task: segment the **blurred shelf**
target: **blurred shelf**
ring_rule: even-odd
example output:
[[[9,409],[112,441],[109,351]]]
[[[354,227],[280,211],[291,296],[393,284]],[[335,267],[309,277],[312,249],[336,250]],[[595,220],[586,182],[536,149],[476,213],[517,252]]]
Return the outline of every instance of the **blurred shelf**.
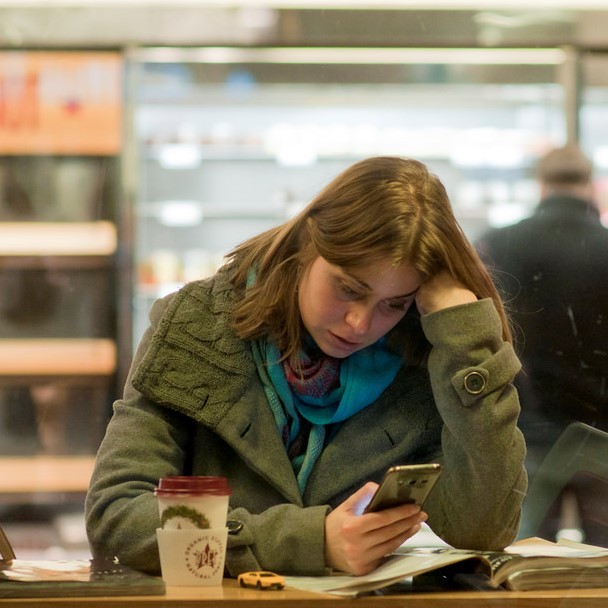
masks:
[[[108,376],[114,373],[116,366],[116,346],[113,340],[101,338],[97,339],[83,338],[64,338],[53,339],[39,338],[31,339],[0,339],[0,379],[15,376]]]
[[[71,271],[95,271],[113,268],[113,257],[105,255],[12,255],[8,256],[0,254],[0,270],[5,271],[42,270]]]
[[[263,162],[290,166],[278,150],[267,149],[263,143],[255,144],[209,144],[187,143],[166,143],[162,144],[151,144],[144,148],[143,159],[147,161],[159,163],[159,169],[171,170],[198,169],[206,162],[231,162],[240,161]],[[377,150],[356,149],[335,151],[320,149],[305,159],[304,166],[324,161],[346,161],[351,162],[366,155],[372,155]],[[448,158],[448,152],[442,151],[428,153],[428,157]],[[395,152],[406,153],[405,147]],[[291,166],[298,167],[300,163],[296,163]]]
[[[35,456],[31,457],[0,457],[0,494],[45,493],[83,493],[87,490],[93,469],[95,460],[95,456]]]
[[[291,202],[279,209],[271,204],[261,208],[246,203],[230,204],[195,201],[166,200],[168,201],[144,202],[139,203],[136,211],[137,217],[153,217],[171,228],[190,227],[208,220],[230,221],[267,220],[278,222],[283,221],[289,217],[289,208],[295,205],[305,207],[306,202]],[[171,222],[171,215],[178,216],[186,214],[191,221],[183,222]]]
[[[144,149],[144,159],[151,161],[159,162],[162,168],[169,170],[186,167],[191,168],[197,168],[201,162],[210,161],[233,161],[237,160],[252,161],[268,161],[275,162],[277,157],[264,149],[262,143],[248,145],[244,144],[237,144],[231,145],[167,142],[148,145]],[[169,157],[173,155],[185,159],[181,162],[172,163]]]
[[[117,236],[115,224],[107,221],[97,221],[95,222],[0,222],[0,256],[108,256],[114,254],[117,248]]]

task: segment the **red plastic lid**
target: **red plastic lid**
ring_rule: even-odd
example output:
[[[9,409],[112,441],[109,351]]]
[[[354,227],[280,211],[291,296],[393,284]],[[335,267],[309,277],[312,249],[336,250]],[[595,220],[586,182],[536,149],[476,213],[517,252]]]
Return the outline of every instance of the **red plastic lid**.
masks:
[[[158,486],[155,490],[156,496],[167,496],[184,495],[201,494],[224,495],[231,495],[231,490],[226,477],[216,476],[167,476],[159,480]]]

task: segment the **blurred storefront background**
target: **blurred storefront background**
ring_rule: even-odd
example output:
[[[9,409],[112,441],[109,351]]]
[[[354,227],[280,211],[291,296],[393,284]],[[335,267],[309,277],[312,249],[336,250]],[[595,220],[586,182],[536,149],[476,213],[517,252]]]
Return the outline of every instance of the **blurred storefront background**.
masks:
[[[360,157],[387,154],[413,156],[426,162],[444,181],[464,230],[473,238],[490,225],[503,225],[528,215],[539,197],[532,170],[538,156],[551,146],[578,139],[596,164],[601,205],[608,216],[608,11],[597,2],[556,3],[533,10],[519,2],[383,2],[379,3],[203,1],[156,2],[84,0],[77,2],[0,1],[0,520],[19,537],[18,547],[35,552],[88,551],[80,524],[83,498],[95,453],[154,299],[190,280],[212,273],[228,250],[247,237],[286,219],[310,200],[328,179]]]

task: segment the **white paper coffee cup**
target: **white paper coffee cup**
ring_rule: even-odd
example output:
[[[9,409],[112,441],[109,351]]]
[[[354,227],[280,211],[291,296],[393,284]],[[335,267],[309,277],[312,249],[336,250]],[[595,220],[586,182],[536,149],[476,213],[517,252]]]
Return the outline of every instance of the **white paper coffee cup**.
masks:
[[[226,526],[229,499],[231,492],[225,477],[213,476],[168,476],[159,480],[159,484],[155,491],[158,503],[162,529],[220,529]]]
[[[162,578],[168,586],[217,586],[222,584],[226,552],[228,529],[225,527],[217,529],[156,529],[160,557]]]

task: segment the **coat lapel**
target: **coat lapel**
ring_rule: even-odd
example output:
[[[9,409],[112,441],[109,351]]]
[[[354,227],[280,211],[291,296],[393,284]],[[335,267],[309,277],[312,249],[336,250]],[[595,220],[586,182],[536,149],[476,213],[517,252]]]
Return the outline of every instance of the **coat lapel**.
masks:
[[[376,410],[374,405],[344,422],[334,438],[321,454],[311,474],[305,494],[305,503],[310,504],[335,504],[340,502],[368,481],[377,480],[384,470],[398,457],[394,452],[394,447],[389,440],[382,421],[370,415],[370,410]]]
[[[221,420],[213,430],[232,447],[247,464],[254,471],[279,491],[289,502],[302,506],[302,500],[295,475],[261,385],[254,381],[239,401],[235,402],[229,409],[224,411]],[[213,411],[208,414],[213,418]]]

